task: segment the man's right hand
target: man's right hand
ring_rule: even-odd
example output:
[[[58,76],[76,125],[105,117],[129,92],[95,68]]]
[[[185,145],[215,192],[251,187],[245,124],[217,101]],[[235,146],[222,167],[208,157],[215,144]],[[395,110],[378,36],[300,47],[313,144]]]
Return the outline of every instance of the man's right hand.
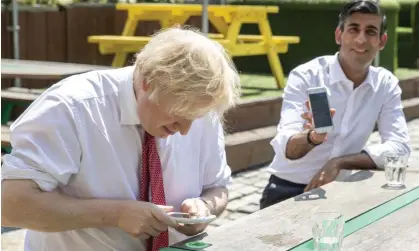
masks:
[[[163,232],[167,230],[169,226],[174,228],[178,227],[177,223],[172,218],[168,216],[167,212],[173,211],[173,207],[169,206],[159,206],[148,202],[134,201],[123,201],[124,205],[122,205],[118,222],[118,227],[122,229],[133,236],[143,239],[147,239],[152,236],[156,236]]]
[[[306,101],[305,104],[309,112],[305,112],[301,114],[301,117],[307,121],[304,125],[304,128],[309,130],[313,130],[311,133],[310,138],[314,143],[319,144],[327,140],[327,133],[316,133],[314,130],[314,128],[312,120],[312,114],[310,111],[310,106],[308,101]],[[332,119],[335,113],[335,109],[330,109]]]

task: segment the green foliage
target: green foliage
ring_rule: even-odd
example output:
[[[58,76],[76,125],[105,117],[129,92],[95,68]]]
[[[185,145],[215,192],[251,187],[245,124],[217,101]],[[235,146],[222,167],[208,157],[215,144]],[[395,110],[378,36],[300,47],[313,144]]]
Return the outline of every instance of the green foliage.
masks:
[[[300,6],[305,9],[310,8],[315,8],[317,6],[323,9],[328,9],[341,8],[345,4],[353,0],[227,0],[232,4],[245,4],[268,5],[272,4],[281,6],[281,4],[287,5],[293,5],[296,7]],[[380,0],[380,4],[383,8],[388,9],[398,9],[400,8],[398,0]]]
[[[328,0],[309,1],[305,0],[272,0],[266,1],[255,0],[244,2],[240,0],[240,4],[257,5],[279,5],[279,13],[275,14],[269,15],[269,20],[274,35],[291,35],[300,37],[300,44],[290,45],[288,53],[284,54],[280,54],[281,63],[285,72],[287,73],[298,65],[306,62],[316,57],[335,54],[338,50],[334,37],[334,32],[338,23],[338,16],[344,4],[349,1],[336,0],[332,1]],[[398,21],[398,14],[399,6],[397,0],[382,0],[381,5],[387,15],[389,39],[385,48],[380,54],[380,65],[393,72],[397,67],[397,38],[396,29]],[[252,57],[235,58],[234,60],[240,70],[245,72],[270,73],[270,68],[265,56],[256,56]],[[255,25],[247,25],[242,28],[242,33],[257,34],[260,32]]]

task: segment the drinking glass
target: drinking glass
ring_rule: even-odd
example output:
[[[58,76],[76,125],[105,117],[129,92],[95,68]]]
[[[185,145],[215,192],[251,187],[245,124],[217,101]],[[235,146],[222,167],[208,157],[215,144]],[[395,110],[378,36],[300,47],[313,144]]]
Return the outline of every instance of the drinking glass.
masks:
[[[405,188],[405,183],[406,175],[408,164],[408,155],[406,154],[385,154],[385,174],[387,181],[387,185],[389,188],[400,189]]]
[[[315,214],[312,230],[314,246],[314,251],[341,251],[342,242],[344,231],[344,220],[343,215],[337,212],[323,212]]]

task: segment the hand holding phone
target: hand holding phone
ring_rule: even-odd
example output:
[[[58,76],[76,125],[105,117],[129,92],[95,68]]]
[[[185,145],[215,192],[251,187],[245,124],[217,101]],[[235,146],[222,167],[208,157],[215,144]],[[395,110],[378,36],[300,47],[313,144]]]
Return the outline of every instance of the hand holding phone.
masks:
[[[315,88],[309,88],[307,92],[308,94],[308,99],[306,102],[307,109],[310,111],[302,114],[302,116],[307,122],[304,126],[305,129],[309,129],[313,130],[311,138],[316,143],[320,143],[326,140],[328,133],[333,131],[333,118],[335,111],[334,109],[330,109],[329,103],[327,95],[327,91],[325,87],[317,87]]]
[[[204,216],[194,215],[189,213],[175,212],[169,212],[168,215],[174,219],[177,223],[192,225],[193,224],[207,224],[215,220],[217,216],[213,215]]]
[[[216,216],[211,214],[210,210],[208,206],[202,199],[198,197],[199,198],[189,198],[184,200],[180,208],[179,213],[174,213],[170,216],[180,216],[174,218],[177,222],[181,224],[176,230],[186,235],[190,236],[195,235],[204,231],[210,222],[216,219]]]

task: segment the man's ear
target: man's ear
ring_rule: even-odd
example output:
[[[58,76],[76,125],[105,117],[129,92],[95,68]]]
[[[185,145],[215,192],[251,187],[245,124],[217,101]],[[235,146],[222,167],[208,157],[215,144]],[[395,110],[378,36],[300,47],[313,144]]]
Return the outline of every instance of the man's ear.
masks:
[[[387,33],[385,33],[381,36],[380,41],[380,50],[383,50],[387,42],[388,38],[388,37]]]
[[[335,38],[336,44],[341,45],[341,36],[342,32],[340,28],[338,26],[335,31]]]

